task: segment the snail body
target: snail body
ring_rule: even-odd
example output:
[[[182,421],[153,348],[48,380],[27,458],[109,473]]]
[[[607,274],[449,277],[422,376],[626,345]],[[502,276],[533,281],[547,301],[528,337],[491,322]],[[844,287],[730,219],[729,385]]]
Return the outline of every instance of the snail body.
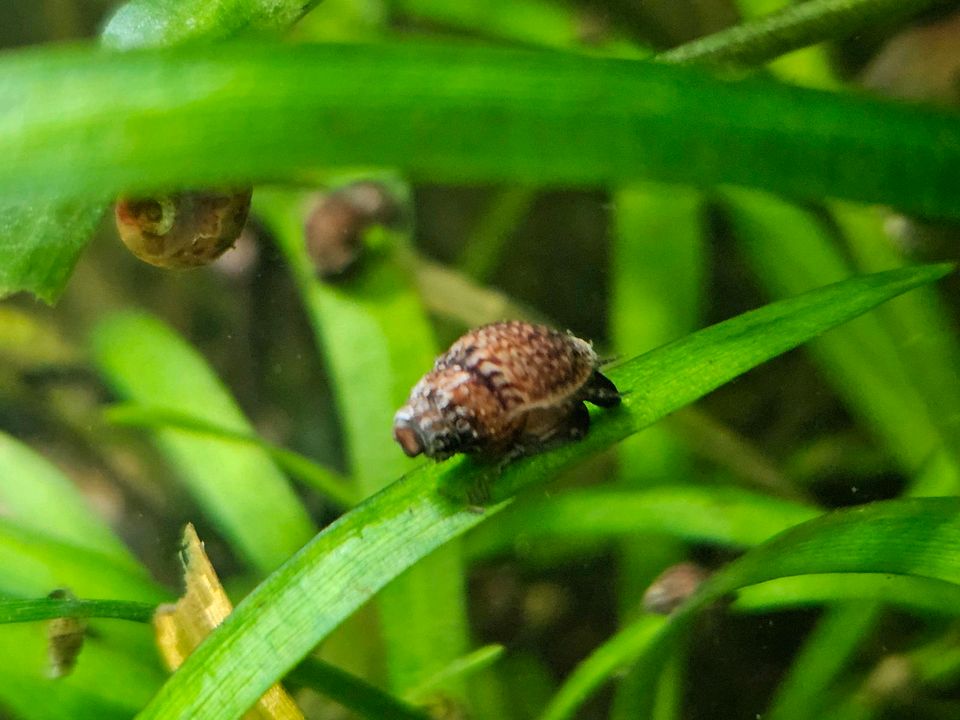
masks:
[[[436,360],[433,369],[414,386],[406,404],[397,411],[394,421],[394,437],[408,456],[424,455],[441,461],[459,452],[497,457],[517,452],[521,454],[553,442],[582,437],[589,429],[589,415],[583,401],[607,408],[620,404],[620,395],[613,383],[599,372],[600,361],[589,342],[546,326],[517,321],[490,324],[466,333]]]

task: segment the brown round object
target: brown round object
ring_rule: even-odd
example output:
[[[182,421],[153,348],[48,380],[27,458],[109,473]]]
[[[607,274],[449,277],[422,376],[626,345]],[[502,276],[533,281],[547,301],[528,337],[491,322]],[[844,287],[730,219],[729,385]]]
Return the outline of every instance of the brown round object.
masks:
[[[248,188],[232,192],[192,191],[148,198],[121,198],[116,202],[115,213],[117,226],[121,239],[131,252],[143,261],[159,267],[180,269],[196,267],[210,263],[231,247],[243,229],[249,211],[252,189]]]
[[[653,581],[644,594],[643,599],[644,608],[651,613],[667,615],[671,613],[691,597],[709,576],[709,571],[694,562],[681,562],[666,569]]]
[[[384,184],[373,181],[360,181],[342,187],[320,198],[308,216],[304,230],[307,248],[318,274],[325,279],[343,274],[351,268],[360,256],[363,249],[363,233],[373,225],[392,225],[400,219],[400,207]]]
[[[394,416],[394,437],[410,457],[423,453],[440,461],[458,452],[476,453],[497,456],[516,451],[536,450],[551,442],[581,437],[590,426],[584,400],[606,408],[620,404],[620,395],[610,381],[598,372],[599,360],[590,343],[567,333],[520,321],[491,324],[466,333],[435,361],[433,370],[416,383],[407,402]]]

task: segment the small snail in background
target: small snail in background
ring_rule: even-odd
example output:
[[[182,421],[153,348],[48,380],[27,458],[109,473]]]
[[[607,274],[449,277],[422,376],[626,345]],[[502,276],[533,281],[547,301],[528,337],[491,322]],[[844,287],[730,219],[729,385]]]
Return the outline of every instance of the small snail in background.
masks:
[[[250,208],[252,188],[231,191],[188,191],[147,198],[121,197],[115,205],[116,223],[121,239],[134,255],[147,263],[164,268],[191,268],[209,264],[232,246],[242,231]]]
[[[373,181],[359,181],[344,186],[320,197],[307,218],[304,229],[307,250],[320,277],[328,279],[344,274],[356,263],[363,251],[363,233],[373,225],[394,226],[402,216],[400,204],[384,184]]]
[[[646,611],[655,614],[669,615],[694,594],[710,575],[708,570],[693,562],[681,562],[665,569],[651,584],[643,595],[643,606]]]
[[[507,321],[481,327],[465,334],[436,360],[432,371],[423,377],[412,390],[408,402],[395,413],[393,436],[408,456],[425,455],[440,461],[460,452],[500,458],[526,454],[558,442],[584,437],[591,420],[584,401],[606,408],[618,406],[622,398],[613,383],[598,371],[600,362],[590,343],[567,333],[521,321]]]
[[[48,677],[53,679],[65,677],[71,673],[84,644],[86,629],[86,621],[82,618],[66,615],[51,619],[47,625],[47,633]],[[68,588],[60,588],[49,593],[48,599],[73,601],[77,599]]]

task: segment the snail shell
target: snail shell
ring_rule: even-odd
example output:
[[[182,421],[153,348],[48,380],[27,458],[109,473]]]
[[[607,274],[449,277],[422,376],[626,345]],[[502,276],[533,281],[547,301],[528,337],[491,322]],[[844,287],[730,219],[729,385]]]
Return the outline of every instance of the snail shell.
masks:
[[[252,188],[233,191],[188,191],[148,198],[121,197],[116,203],[115,212],[117,226],[121,239],[131,252],[143,261],[159,267],[180,269],[196,267],[209,264],[232,246],[242,231],[249,211]]]
[[[436,360],[434,368],[415,385],[406,404],[394,415],[394,437],[408,456],[423,454],[439,460],[460,452],[498,456],[537,448],[551,441],[582,437],[590,426],[584,400],[606,408],[620,404],[620,395],[612,383],[598,371],[600,361],[589,342],[546,326],[517,321],[490,324],[466,333]]]
[[[308,216],[304,229],[307,250],[320,277],[328,279],[344,274],[356,263],[363,251],[363,232],[373,225],[393,226],[401,219],[400,205],[385,185],[374,181],[358,181],[342,187],[320,198]]]

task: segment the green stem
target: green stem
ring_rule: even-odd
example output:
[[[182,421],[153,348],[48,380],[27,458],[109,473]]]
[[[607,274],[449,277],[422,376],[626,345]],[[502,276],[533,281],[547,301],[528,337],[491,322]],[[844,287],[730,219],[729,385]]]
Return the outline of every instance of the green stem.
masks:
[[[749,21],[680,46],[657,56],[658,61],[678,64],[701,63],[724,64],[740,66],[757,65],[802,47],[824,41],[848,36],[882,22],[894,22],[906,19],[939,4],[943,4],[943,0],[810,0],[764,17]]]
[[[128,601],[106,600],[59,599],[42,598],[25,600],[0,600],[0,624],[37,621],[65,617],[102,618],[119,619],[143,623],[151,622],[156,606],[149,603]]]

